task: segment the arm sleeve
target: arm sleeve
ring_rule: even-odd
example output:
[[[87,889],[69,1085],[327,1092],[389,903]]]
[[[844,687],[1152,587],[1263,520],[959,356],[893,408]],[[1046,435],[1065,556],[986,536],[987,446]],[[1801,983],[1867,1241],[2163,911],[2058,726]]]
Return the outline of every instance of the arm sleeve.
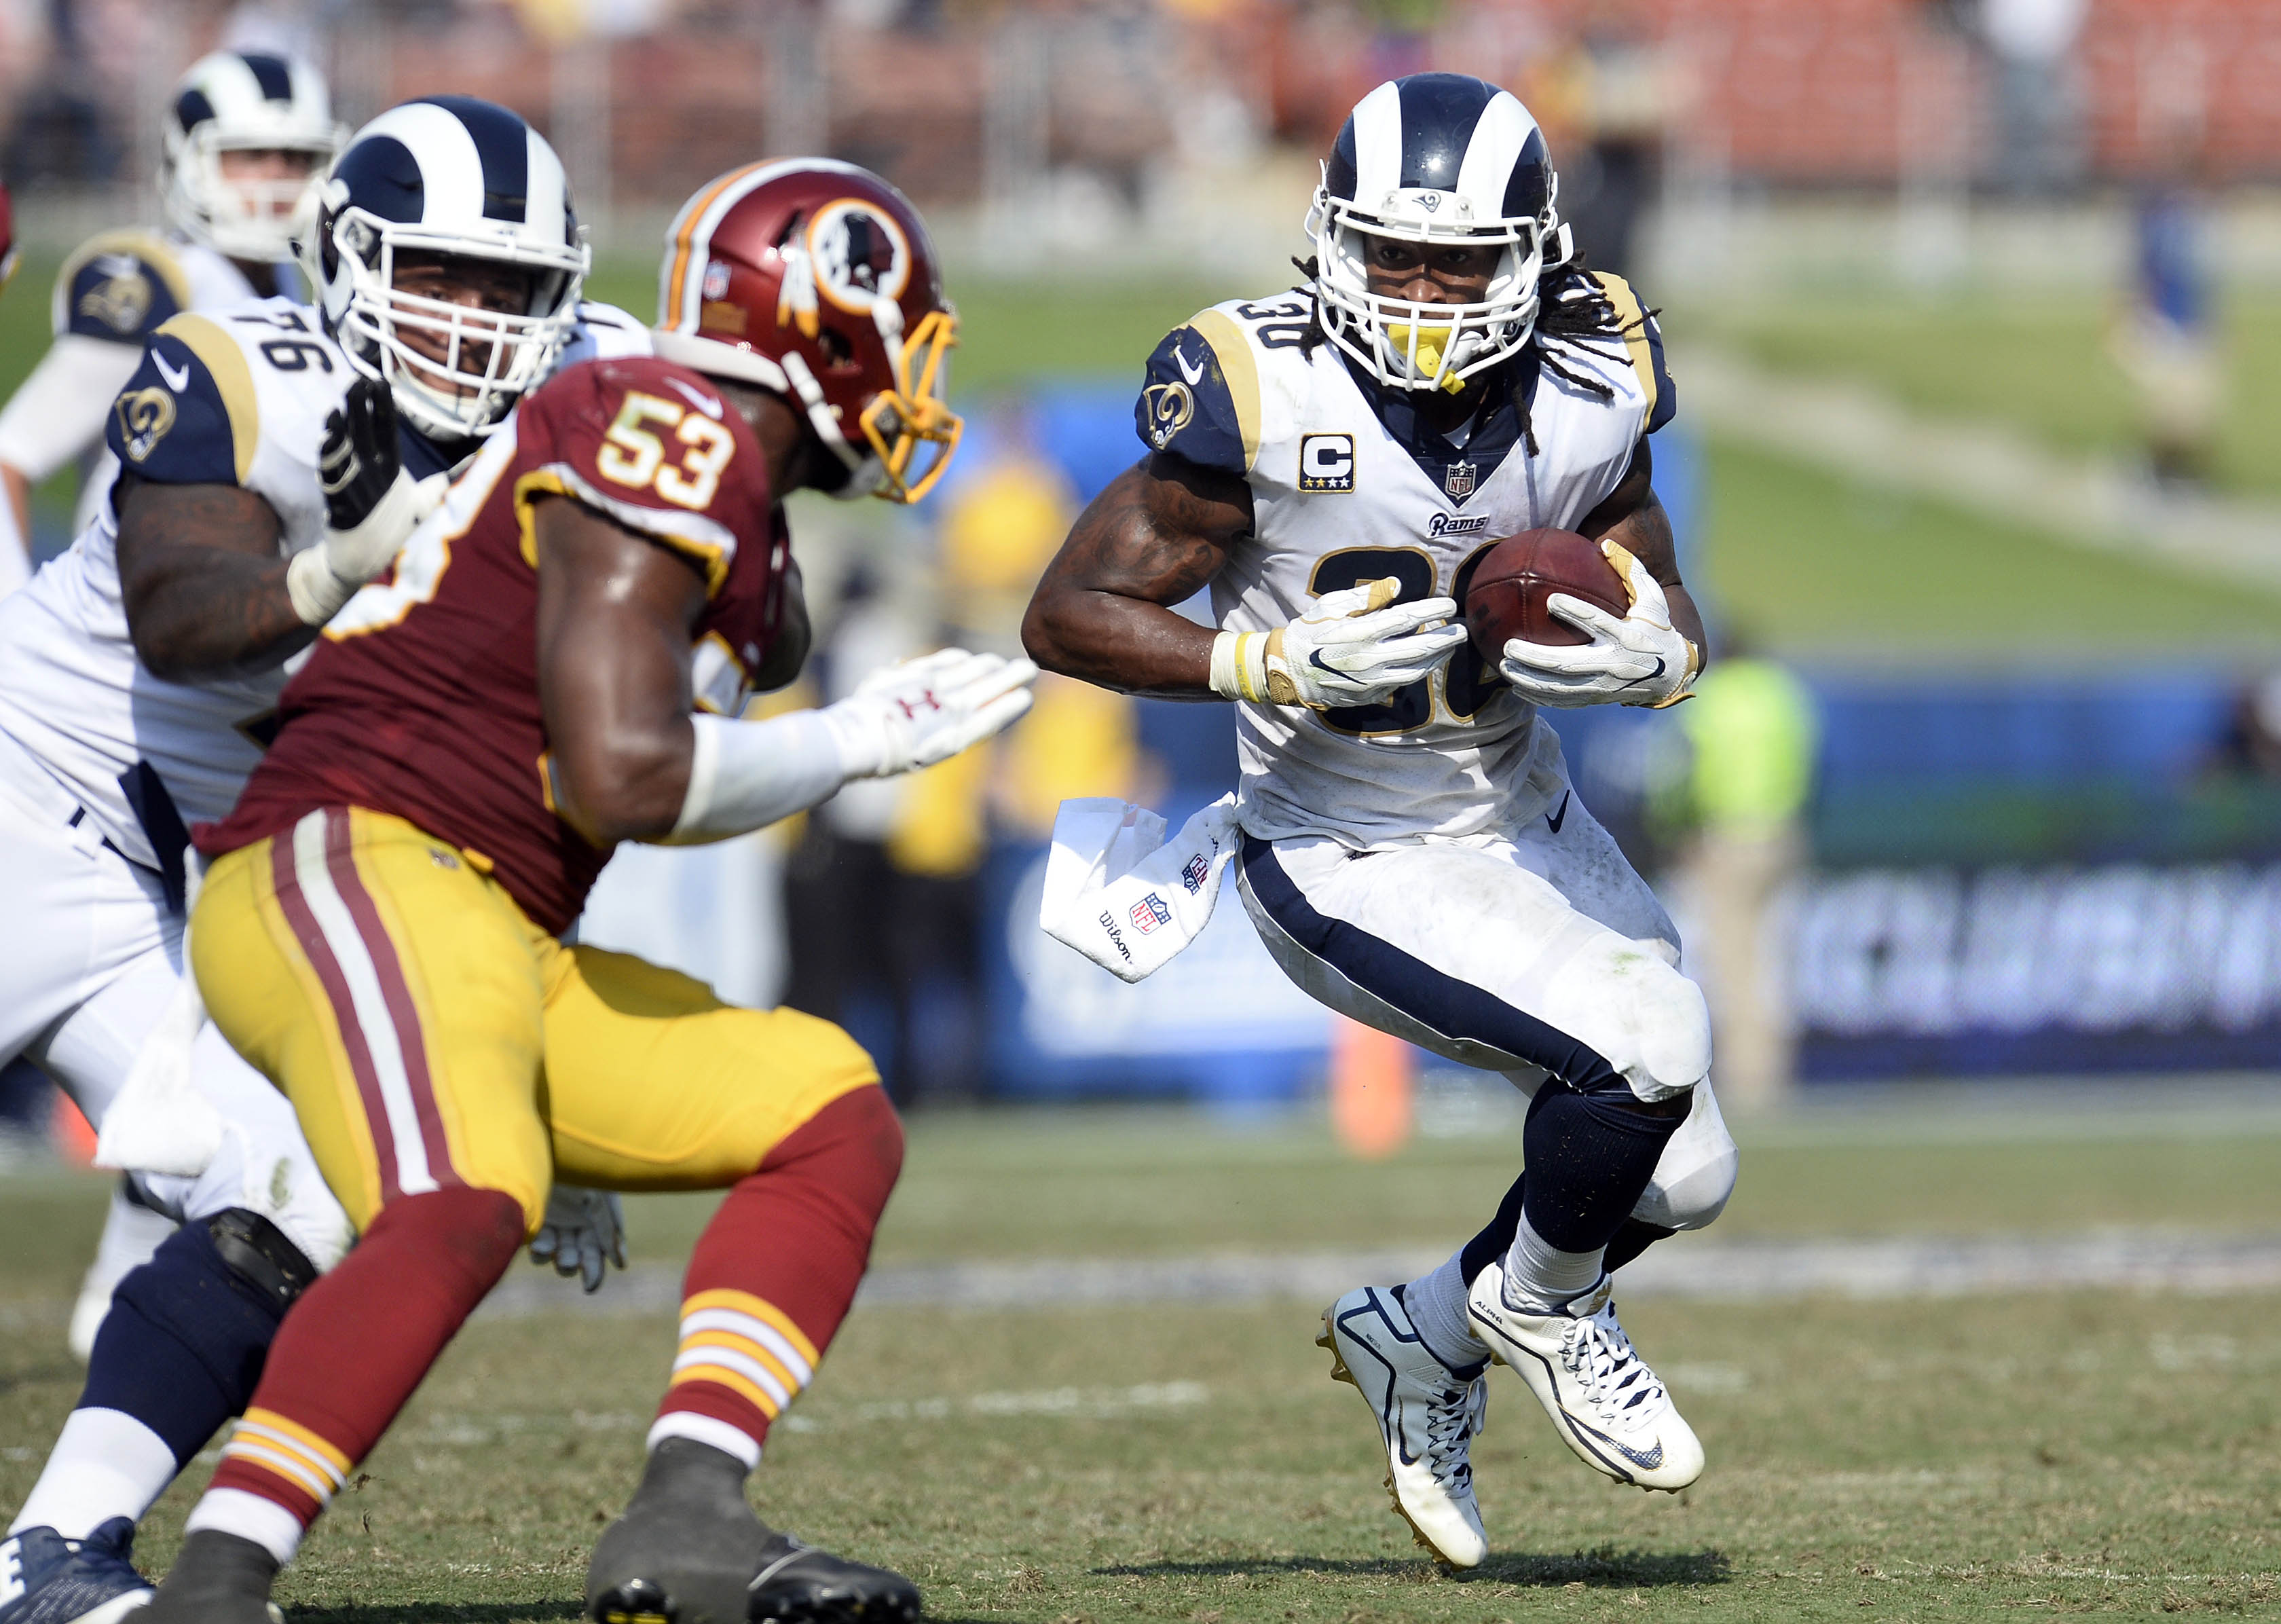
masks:
[[[0,414],[0,460],[35,484],[91,450],[104,437],[110,406],[134,376],[142,355],[138,348],[69,333],[58,337]]]
[[[1199,466],[1241,476],[1248,475],[1257,447],[1256,377],[1247,343],[1233,322],[1215,310],[1170,333],[1149,357],[1144,386],[1135,406],[1135,432],[1151,450],[1176,454]],[[1207,322],[1220,332],[1219,343],[1241,351],[1231,362],[1204,334]]]

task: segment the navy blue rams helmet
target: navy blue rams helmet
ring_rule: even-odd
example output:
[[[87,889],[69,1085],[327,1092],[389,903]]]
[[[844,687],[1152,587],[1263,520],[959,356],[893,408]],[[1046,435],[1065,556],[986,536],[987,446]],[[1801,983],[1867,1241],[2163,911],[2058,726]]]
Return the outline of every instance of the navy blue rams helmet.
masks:
[[[312,65],[269,54],[224,50],[199,58],[179,81],[165,130],[165,156],[159,182],[169,219],[183,234],[232,259],[253,262],[274,261],[289,256],[295,210],[339,149],[344,131],[334,121],[325,80]],[[290,173],[265,179],[226,175],[225,154],[251,151],[282,153]]]
[[[431,439],[455,440],[488,436],[502,423],[521,395],[544,377],[573,333],[590,255],[559,158],[545,138],[504,106],[463,96],[435,96],[398,104],[362,127],[343,151],[321,192],[318,215],[303,258],[325,323],[358,371],[389,386],[399,413]],[[405,256],[486,260],[528,273],[530,293],[523,311],[501,314],[398,289],[397,263]]]
[[[1318,320],[1330,340],[1387,385],[1412,389],[1449,387],[1517,353],[1529,340],[1537,315],[1539,278],[1571,258],[1570,235],[1554,212],[1557,182],[1537,121],[1513,95],[1474,77],[1430,72],[1382,83],[1358,102],[1337,136],[1306,220],[1317,258],[1315,289]],[[1368,239],[1375,236],[1425,244],[1498,244],[1504,249],[1484,297],[1478,303],[1420,305],[1372,295],[1367,279]]]

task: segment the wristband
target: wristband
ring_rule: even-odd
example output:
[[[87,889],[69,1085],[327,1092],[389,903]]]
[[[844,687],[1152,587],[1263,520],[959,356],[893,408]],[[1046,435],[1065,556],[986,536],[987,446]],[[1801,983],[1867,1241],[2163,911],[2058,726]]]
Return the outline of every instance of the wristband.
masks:
[[[1262,702],[1267,700],[1269,686],[1267,657],[1272,633],[1223,631],[1216,636],[1212,647],[1209,685],[1212,692],[1230,700]]]
[[[362,584],[343,580],[331,568],[323,540],[295,554],[289,562],[286,581],[288,593],[295,612],[305,624],[321,627],[348,601]]]

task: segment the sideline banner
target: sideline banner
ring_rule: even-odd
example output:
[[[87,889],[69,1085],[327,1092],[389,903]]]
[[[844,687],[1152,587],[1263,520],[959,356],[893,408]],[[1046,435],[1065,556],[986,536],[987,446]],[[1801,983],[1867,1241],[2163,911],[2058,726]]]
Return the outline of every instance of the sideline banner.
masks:
[[[2281,863],[2156,864],[2115,863],[2064,867],[1876,868],[1813,876],[1802,887],[1792,927],[1792,1006],[1801,1031],[1801,1071],[1809,1079],[2281,1068]]]

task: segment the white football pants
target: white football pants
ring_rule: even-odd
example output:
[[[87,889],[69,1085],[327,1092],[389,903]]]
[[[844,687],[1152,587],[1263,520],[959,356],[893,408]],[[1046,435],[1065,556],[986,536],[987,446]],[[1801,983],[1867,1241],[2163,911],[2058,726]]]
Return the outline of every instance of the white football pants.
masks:
[[[182,922],[166,909],[158,876],[130,863],[104,842],[71,794],[12,738],[0,731],[0,1062],[27,1055],[58,1084],[98,1131],[147,1037],[172,1000],[182,974]],[[232,1207],[259,1213],[283,1231],[321,1272],[338,1263],[354,1233],[322,1178],[288,1102],[208,1025],[193,1050],[193,1080],[223,1118],[222,1149],[196,1179],[135,1174],[151,1206],[180,1223],[201,1219]]]
[[[1512,836],[1482,846],[1434,842],[1361,852],[1324,836],[1244,841],[1237,862],[1241,895],[1267,949],[1296,985],[1329,1008],[1462,1064],[1500,1072],[1531,1096],[1549,1072],[1577,1088],[1623,1087],[1651,1103],[1693,1090],[1690,1115],[1668,1143],[1635,1217],[1670,1228],[1699,1228],[1715,1218],[1733,1188],[1737,1154],[1708,1087],[1710,1027],[1703,994],[1679,970],[1678,936],[1666,913],[1602,827],[1571,793]]]

